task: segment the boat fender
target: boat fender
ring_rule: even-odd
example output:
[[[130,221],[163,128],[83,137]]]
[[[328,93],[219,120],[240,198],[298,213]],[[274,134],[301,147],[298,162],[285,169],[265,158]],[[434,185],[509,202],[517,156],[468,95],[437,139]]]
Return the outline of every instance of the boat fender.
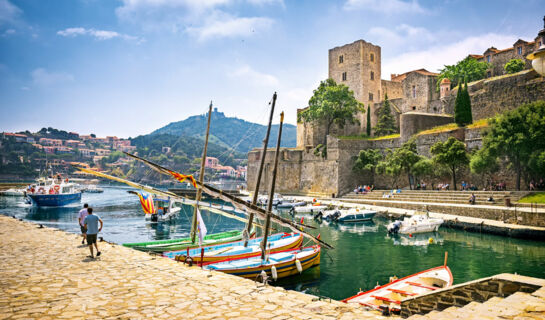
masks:
[[[276,281],[278,277],[277,270],[275,266],[272,266],[271,269],[272,278]]]
[[[302,273],[303,270],[302,267],[300,260],[296,259],[295,262],[297,269],[299,273]]]

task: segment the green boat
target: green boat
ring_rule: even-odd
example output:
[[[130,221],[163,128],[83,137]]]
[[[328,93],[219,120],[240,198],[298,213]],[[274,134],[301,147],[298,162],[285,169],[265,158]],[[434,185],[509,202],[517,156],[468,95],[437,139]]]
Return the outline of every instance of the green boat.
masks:
[[[192,248],[199,247],[198,242],[192,243],[190,237],[185,238],[175,239],[135,243],[125,243],[123,246],[136,249],[141,251],[163,253],[161,252],[182,250],[188,248]],[[207,235],[203,238],[203,245],[212,245],[241,240],[242,238],[242,231],[234,230],[236,231],[230,231]]]

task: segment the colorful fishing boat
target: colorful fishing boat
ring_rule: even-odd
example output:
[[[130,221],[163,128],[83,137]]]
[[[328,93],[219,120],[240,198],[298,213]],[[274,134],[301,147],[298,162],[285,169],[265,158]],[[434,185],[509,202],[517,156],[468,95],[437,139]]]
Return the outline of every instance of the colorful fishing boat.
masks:
[[[320,264],[320,252],[321,250],[319,244],[315,246],[288,250],[268,254],[264,261],[261,258],[261,254],[255,257],[236,259],[229,259],[204,265],[204,269],[217,271],[252,279],[256,279],[263,273],[275,280],[298,274],[312,267]]]
[[[263,237],[250,239],[247,246],[244,246],[244,241],[239,241],[214,245],[191,249],[182,250],[178,251],[164,252],[163,256],[181,261],[186,261],[189,256],[193,263],[205,263],[230,259],[246,258],[256,256],[261,254],[261,244]],[[278,233],[269,236],[267,250],[270,252],[276,252],[296,248],[301,246],[304,237],[299,233]]]
[[[190,237],[184,238],[152,241],[135,243],[125,243],[123,246],[143,251],[161,253],[168,251],[172,251],[183,250],[189,248],[195,248],[199,246],[198,242],[192,243]],[[203,245],[209,245],[225,243],[240,240],[243,238],[243,232],[238,230],[230,231],[206,235],[203,240]]]
[[[453,277],[449,267],[445,265],[430,269],[399,279],[392,277],[389,283],[375,288],[369,291],[361,292],[354,296],[341,301],[348,303],[357,303],[371,309],[382,310],[387,310],[391,312],[399,312],[401,303],[403,299],[420,295],[451,286],[453,282]]]

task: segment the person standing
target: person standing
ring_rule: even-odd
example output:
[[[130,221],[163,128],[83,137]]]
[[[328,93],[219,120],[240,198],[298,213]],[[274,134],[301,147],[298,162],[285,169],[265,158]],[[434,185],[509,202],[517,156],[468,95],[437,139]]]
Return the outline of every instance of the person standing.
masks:
[[[94,214],[92,208],[88,208],[88,214],[84,221],[84,225],[87,230],[87,235],[86,233],[87,241],[91,254],[90,258],[94,258],[93,245],[95,246],[97,253],[96,255],[97,257],[101,255],[101,253],[98,248],[97,243],[97,234],[101,231],[103,226],[103,222],[100,217]],[[100,222],[100,227],[97,226]]]
[[[87,231],[84,224],[84,221],[88,214],[88,205],[86,202],[83,207],[84,208],[80,210],[78,216],[78,221],[79,223],[82,236],[82,246],[85,242],[86,236],[86,231]]]

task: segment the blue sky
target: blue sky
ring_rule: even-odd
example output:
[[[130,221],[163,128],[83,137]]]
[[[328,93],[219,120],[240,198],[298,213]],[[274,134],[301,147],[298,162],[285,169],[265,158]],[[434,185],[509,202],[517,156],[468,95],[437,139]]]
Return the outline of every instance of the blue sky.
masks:
[[[168,123],[206,112],[210,100],[227,115],[262,123],[267,121],[267,105],[274,91],[278,92],[277,114],[284,109],[289,124],[296,122],[296,109],[304,107],[319,82],[327,77],[327,55],[330,48],[363,39],[382,46],[382,78],[387,79],[391,73],[401,73],[419,68],[435,71],[445,64],[455,63],[469,53],[481,53],[490,46],[501,48],[509,47],[519,38],[532,41],[543,26],[545,0],[514,1],[359,0],[320,1],[254,0],[0,0],[0,131],[38,130],[50,126],[83,134],[114,135],[125,137],[146,134]]]

